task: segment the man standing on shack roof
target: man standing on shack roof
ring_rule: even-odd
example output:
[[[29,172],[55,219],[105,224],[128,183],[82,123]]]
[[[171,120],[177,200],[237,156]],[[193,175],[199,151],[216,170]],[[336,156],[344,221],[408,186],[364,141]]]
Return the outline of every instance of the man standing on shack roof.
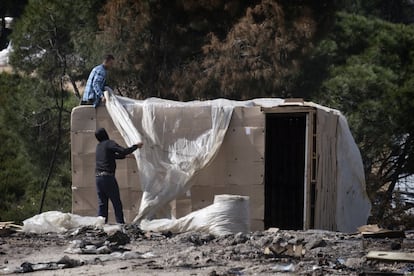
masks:
[[[123,224],[125,223],[123,214],[123,210],[117,181],[115,177],[116,163],[116,159],[123,159],[137,149],[142,147],[144,143],[139,143],[128,148],[124,148],[120,146],[114,141],[109,139],[109,136],[104,128],[100,128],[95,133],[96,138],[99,142],[96,148],[96,184],[98,199],[98,216],[105,217],[105,222],[108,222],[108,199],[111,200],[114,210],[117,223]]]
[[[103,63],[93,68],[88,78],[86,85],[81,103],[81,105],[92,105],[95,107],[99,106],[100,102],[104,102],[105,100],[103,92],[105,87],[107,71],[112,68],[114,60],[114,56],[109,54],[104,57]]]

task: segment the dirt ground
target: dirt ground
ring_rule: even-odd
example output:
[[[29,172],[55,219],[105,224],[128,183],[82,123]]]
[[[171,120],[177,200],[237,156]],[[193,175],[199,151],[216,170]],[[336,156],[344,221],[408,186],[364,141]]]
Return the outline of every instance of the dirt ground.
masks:
[[[137,228],[126,226],[119,232],[109,235],[102,230],[87,227],[62,234],[34,234],[14,233],[5,237],[0,237],[0,275],[33,270],[59,268],[55,270],[46,270],[27,272],[31,275],[237,275],[399,275],[414,275],[414,263],[395,261],[390,262],[366,259],[366,254],[372,250],[379,250],[401,252],[414,252],[414,233],[406,232],[404,238],[383,238],[379,239],[365,238],[360,234],[347,234],[317,230],[299,231],[266,231],[217,237],[200,233],[186,233],[174,235],[170,233],[145,233]]]

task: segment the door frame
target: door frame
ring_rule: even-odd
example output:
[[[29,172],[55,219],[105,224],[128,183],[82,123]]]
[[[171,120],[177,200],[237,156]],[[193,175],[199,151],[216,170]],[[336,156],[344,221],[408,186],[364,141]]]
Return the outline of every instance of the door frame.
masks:
[[[283,105],[269,108],[262,107],[261,111],[266,114],[277,113],[289,114],[294,113],[306,113],[305,146],[305,156],[304,189],[304,199],[303,222],[303,230],[314,228],[315,208],[315,204],[317,196],[316,186],[317,158],[316,127],[317,123],[316,112],[316,108],[307,106],[302,106]],[[266,132],[266,125],[265,123],[265,134]],[[265,152],[266,150],[266,143],[265,145]]]

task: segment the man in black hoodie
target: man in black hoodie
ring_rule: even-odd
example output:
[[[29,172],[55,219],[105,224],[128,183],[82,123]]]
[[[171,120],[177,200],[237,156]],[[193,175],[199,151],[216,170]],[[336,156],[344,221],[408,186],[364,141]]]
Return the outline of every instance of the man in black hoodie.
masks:
[[[125,224],[124,220],[122,204],[120,197],[119,189],[117,181],[115,177],[116,163],[116,159],[123,159],[137,149],[142,147],[143,143],[140,143],[128,148],[124,148],[120,146],[112,140],[110,140],[105,128],[100,128],[95,132],[95,136],[99,142],[96,148],[96,185],[97,189],[99,210],[98,211],[98,215],[104,217],[108,222],[108,199],[111,200],[114,210],[117,223]]]

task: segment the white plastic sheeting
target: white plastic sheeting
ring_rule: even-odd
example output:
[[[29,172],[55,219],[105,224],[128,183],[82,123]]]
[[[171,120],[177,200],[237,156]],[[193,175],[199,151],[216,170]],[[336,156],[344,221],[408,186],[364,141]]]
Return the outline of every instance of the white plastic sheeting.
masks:
[[[143,220],[140,225],[143,230],[160,231],[170,231],[174,233],[178,233],[190,231],[196,231],[208,233],[218,236],[237,233],[241,232],[245,233],[249,232],[250,228],[249,203],[249,197],[233,195],[216,195],[213,204],[202,209],[193,212],[179,219],[165,219]]]
[[[284,99],[258,99],[247,101],[233,101],[221,99],[209,101],[177,102],[152,98],[142,101],[134,100],[117,96],[106,92],[106,107],[116,127],[121,134],[128,146],[143,141],[144,147],[134,153],[136,158],[143,195],[138,215],[133,222],[140,222],[144,219],[152,219],[175,198],[189,189],[192,177],[210,162],[217,152],[221,145],[231,118],[234,107],[238,106],[247,107],[251,106],[276,107],[284,104]],[[365,191],[365,180],[361,156],[344,117],[339,111],[331,109],[312,103],[307,102],[303,105],[322,109],[340,117],[337,129],[336,151],[338,172],[337,181],[336,223],[338,231],[354,231],[356,227],[366,222],[370,211],[370,203]],[[179,135],[181,128],[187,128],[192,130],[190,135],[183,137]],[[164,217],[169,217],[166,211]],[[189,109],[191,113],[184,113]]]
[[[81,216],[73,214],[68,213],[64,213],[57,211],[49,211],[34,216],[30,218],[23,221],[23,231],[27,233],[36,233],[38,234],[55,232],[60,233],[72,229],[84,226],[103,226],[105,222],[105,217],[95,217]]]
[[[359,150],[350,132],[346,118],[341,114],[338,121],[337,138],[337,164],[337,199],[336,220],[337,228],[344,232],[354,232],[357,227],[366,224],[368,214],[370,214],[371,206],[370,202],[366,193],[365,179],[363,167],[362,158],[357,158],[360,154]]]
[[[9,57],[12,51],[12,45],[11,41],[8,45],[8,47],[0,51],[0,66],[7,66],[9,63]]]
[[[218,100],[211,104],[204,102],[191,102],[192,107],[198,106],[199,117],[208,118],[209,123],[204,127],[199,124],[196,117],[189,120],[182,118],[171,118],[164,112],[172,108],[189,106],[191,103],[185,103],[155,99],[139,102],[142,108],[142,114],[140,119],[141,133],[136,128],[118,98],[111,93],[107,95],[106,107],[115,125],[129,146],[142,141],[144,145],[141,149],[134,152],[137,162],[143,194],[138,216],[134,221],[138,222],[144,218],[153,218],[158,211],[168,203],[173,200],[180,194],[186,191],[189,187],[190,180],[196,172],[208,164],[221,145],[232,115],[233,107],[228,100]],[[175,134],[179,128],[193,128],[193,137],[181,137]],[[162,118],[157,118],[156,114],[164,114]],[[124,99],[122,103],[126,104],[131,100]],[[168,125],[168,121],[173,122]]]

